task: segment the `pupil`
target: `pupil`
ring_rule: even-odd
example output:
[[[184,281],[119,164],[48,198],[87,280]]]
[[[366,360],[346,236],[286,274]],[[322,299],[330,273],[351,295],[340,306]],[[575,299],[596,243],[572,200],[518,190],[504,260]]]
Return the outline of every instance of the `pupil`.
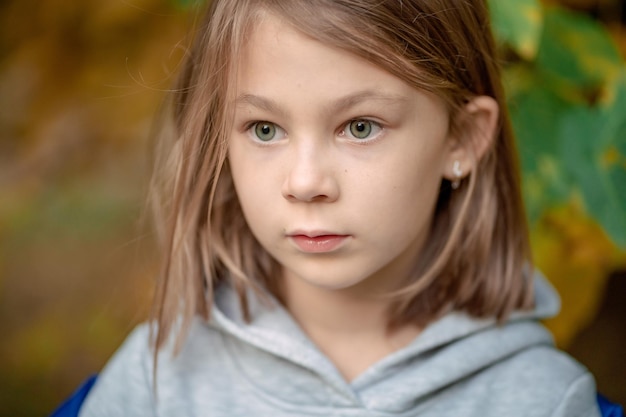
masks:
[[[261,130],[264,135],[267,135],[271,133],[271,128],[267,125],[263,125],[261,129]]]

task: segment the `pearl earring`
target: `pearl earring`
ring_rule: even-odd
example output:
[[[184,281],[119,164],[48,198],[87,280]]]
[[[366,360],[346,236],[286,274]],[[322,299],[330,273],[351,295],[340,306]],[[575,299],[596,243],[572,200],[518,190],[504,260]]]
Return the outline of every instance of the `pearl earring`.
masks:
[[[456,159],[453,164],[453,166],[452,171],[455,178],[451,183],[451,185],[452,189],[456,190],[460,186],[461,178],[463,174],[463,172],[460,166],[460,162]]]

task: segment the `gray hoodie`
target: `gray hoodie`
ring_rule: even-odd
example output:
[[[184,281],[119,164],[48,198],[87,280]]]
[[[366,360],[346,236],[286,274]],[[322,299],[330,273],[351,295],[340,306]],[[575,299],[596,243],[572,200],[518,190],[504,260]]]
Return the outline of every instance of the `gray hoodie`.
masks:
[[[254,417],[313,416],[421,416],[425,417],[462,416],[488,417],[493,416],[599,416],[593,378],[581,365],[554,348],[551,335],[535,320],[556,314],[559,307],[558,297],[540,276],[536,281],[536,309],[530,313],[516,313],[505,325],[499,326],[492,320],[478,320],[461,313],[452,313],[431,324],[411,344],[381,360],[351,382],[346,382],[333,365],[312,343],[283,308],[269,308],[253,300],[252,307],[253,321],[248,324],[242,319],[236,298],[227,286],[220,288],[210,323],[195,320],[181,354],[172,358],[170,345],[159,354],[156,399],[152,383],[152,357],[148,342],[148,326],[143,324],[134,331],[104,369],[81,409],[80,417],[103,416],[156,416],[165,417],[208,416]]]

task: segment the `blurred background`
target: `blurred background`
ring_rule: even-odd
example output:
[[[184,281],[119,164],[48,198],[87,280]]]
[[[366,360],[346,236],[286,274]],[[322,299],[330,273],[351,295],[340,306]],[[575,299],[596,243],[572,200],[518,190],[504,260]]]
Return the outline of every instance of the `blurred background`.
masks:
[[[98,371],[135,325],[147,317],[158,263],[152,231],[143,219],[149,172],[151,130],[155,116],[179,65],[196,13],[189,0],[45,0],[0,0],[0,336],[0,416],[39,416],[49,414],[84,378]],[[560,291],[564,302],[561,315],[547,323],[559,344],[594,372],[602,393],[626,405],[626,366],[621,357],[626,350],[626,103],[626,6],[622,0],[568,0],[544,2],[537,0],[491,0],[492,14],[505,68],[505,79],[521,152],[525,191],[532,228],[533,249],[536,263]]]

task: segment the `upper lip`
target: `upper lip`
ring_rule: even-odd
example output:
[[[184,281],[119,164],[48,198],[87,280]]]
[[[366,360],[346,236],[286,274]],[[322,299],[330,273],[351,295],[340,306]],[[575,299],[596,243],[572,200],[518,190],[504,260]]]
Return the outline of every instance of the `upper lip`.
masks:
[[[346,234],[328,231],[320,230],[295,230],[288,233],[287,232],[287,236],[293,237],[294,236],[304,236],[312,238],[323,236],[347,236]]]

